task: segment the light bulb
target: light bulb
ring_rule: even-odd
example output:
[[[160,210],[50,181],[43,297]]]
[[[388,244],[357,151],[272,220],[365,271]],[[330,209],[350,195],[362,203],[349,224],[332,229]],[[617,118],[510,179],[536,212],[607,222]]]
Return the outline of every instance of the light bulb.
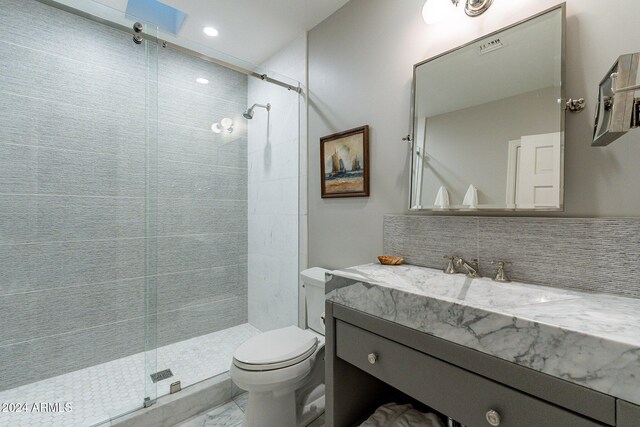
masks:
[[[455,10],[454,4],[449,0],[427,0],[423,7],[422,13],[424,21],[429,25],[437,23],[444,20],[450,16]]]
[[[204,30],[203,31],[207,36],[211,37],[215,37],[219,35],[219,34],[218,30],[213,27],[206,27],[202,29]]]
[[[214,133],[218,134],[221,133],[222,129],[219,123],[215,123],[211,125],[211,129]]]

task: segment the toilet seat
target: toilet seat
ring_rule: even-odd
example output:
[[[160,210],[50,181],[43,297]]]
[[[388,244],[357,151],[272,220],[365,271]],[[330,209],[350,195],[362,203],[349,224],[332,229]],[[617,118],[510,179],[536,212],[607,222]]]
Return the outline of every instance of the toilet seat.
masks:
[[[263,333],[250,339],[244,343],[235,351],[233,361],[234,365],[241,369],[249,371],[265,371],[285,368],[297,364],[313,355],[318,346],[318,337],[313,333],[294,326],[287,327]]]

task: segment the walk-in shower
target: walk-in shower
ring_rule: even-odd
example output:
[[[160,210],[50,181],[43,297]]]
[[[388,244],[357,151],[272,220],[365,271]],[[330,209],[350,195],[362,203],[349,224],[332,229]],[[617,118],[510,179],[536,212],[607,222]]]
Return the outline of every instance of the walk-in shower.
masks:
[[[91,1],[66,1],[87,8],[81,12],[49,0],[0,0],[0,235],[0,402],[70,403],[71,411],[0,413],[0,424],[14,427],[40,425],[93,426],[151,404],[169,391],[169,384],[180,381],[183,388],[228,371],[235,347],[259,331],[288,324],[297,316],[299,92],[297,82],[240,61],[231,61],[202,46],[181,46],[175,38],[165,42],[153,25]],[[264,131],[254,132],[240,113],[255,99],[270,99],[279,106],[271,115],[273,149],[279,151],[277,175],[267,179],[260,168],[249,169],[258,160]],[[226,118],[232,120],[233,132],[211,132],[211,125]],[[269,283],[292,283],[272,293]]]

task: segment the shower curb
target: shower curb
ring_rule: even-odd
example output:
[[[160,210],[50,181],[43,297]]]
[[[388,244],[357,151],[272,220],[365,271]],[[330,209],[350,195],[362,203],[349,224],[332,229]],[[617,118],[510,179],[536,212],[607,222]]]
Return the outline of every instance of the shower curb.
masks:
[[[160,397],[154,405],[136,411],[101,424],[94,427],[172,427],[194,416],[232,400],[235,396],[243,392],[231,381],[229,374],[225,373],[187,387],[177,393]]]

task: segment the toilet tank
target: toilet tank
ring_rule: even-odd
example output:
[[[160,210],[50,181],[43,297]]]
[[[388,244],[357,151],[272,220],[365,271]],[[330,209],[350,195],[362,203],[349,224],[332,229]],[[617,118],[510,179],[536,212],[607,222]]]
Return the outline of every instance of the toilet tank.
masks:
[[[319,267],[314,267],[300,272],[302,282],[305,289],[306,312],[308,327],[317,332],[323,335],[325,334],[324,320],[325,300],[325,272],[330,271]]]

